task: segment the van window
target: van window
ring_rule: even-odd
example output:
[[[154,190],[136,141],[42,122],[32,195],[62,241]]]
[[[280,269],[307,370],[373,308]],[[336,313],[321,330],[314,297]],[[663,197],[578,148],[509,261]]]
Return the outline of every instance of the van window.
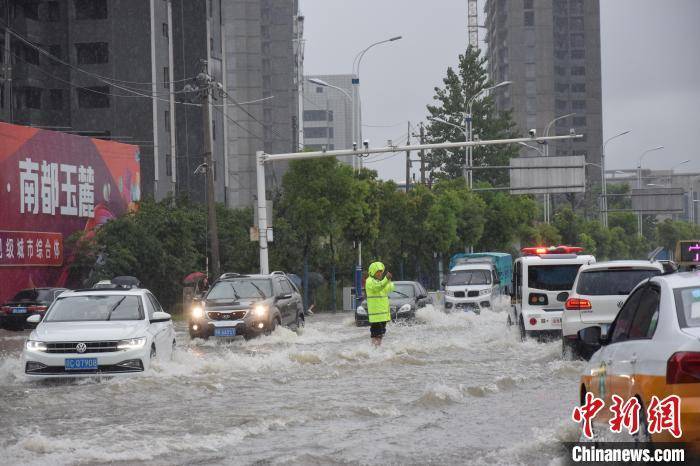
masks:
[[[553,291],[564,291],[572,289],[578,270],[582,264],[569,264],[565,265],[552,265],[528,266],[528,284],[529,288]]]
[[[607,269],[582,272],[579,278],[577,286],[577,293],[583,295],[597,296],[606,295],[627,295],[642,281],[646,279],[660,274],[661,272],[655,269]]]

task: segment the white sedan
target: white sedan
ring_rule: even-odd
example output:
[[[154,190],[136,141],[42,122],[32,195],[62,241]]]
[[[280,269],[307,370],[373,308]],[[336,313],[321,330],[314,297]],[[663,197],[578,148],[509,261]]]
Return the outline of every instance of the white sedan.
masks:
[[[40,323],[40,316],[32,316],[27,320],[31,323],[38,323],[37,329],[33,330],[25,344],[23,359],[26,375],[33,377],[64,377],[87,376],[99,374],[113,374],[136,373],[148,370],[153,358],[171,357],[175,342],[175,333],[170,314],[164,312],[155,297],[146,289],[118,287],[112,289],[94,289],[65,292],[53,303]]]

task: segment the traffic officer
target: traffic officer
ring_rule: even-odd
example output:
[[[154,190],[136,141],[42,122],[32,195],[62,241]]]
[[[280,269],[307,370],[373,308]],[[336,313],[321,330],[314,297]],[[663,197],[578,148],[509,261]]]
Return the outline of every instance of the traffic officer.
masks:
[[[381,345],[382,339],[386,331],[386,323],[391,320],[390,306],[388,296],[390,292],[394,290],[394,284],[392,281],[392,275],[389,271],[385,274],[385,267],[383,263],[377,261],[370,264],[368,271],[369,275],[365,283],[366,293],[368,319],[370,323],[371,339],[373,345],[377,346]]]

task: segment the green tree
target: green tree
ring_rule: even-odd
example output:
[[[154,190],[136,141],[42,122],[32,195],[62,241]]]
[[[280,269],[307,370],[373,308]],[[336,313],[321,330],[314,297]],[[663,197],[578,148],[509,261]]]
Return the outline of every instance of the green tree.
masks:
[[[464,128],[468,101],[494,83],[489,81],[485,64],[486,59],[477,48],[469,46],[464,54],[460,54],[457,69],[448,67],[446,76],[443,80],[443,87],[436,87],[434,98],[436,104],[427,106],[429,118],[440,118]],[[496,112],[493,98],[486,95],[474,101],[472,109],[474,137],[482,140],[510,138],[515,136],[515,126],[509,112]],[[435,177],[453,179],[463,176],[466,148],[445,150],[432,150],[426,156],[427,167],[430,171],[431,183]],[[510,158],[518,155],[518,146],[494,146],[474,147],[473,152],[473,166],[507,165]],[[427,126],[426,139],[429,143],[466,140],[462,130],[438,121],[430,120]],[[503,185],[508,179],[508,172],[503,170],[474,170],[473,181],[483,181],[493,185]]]

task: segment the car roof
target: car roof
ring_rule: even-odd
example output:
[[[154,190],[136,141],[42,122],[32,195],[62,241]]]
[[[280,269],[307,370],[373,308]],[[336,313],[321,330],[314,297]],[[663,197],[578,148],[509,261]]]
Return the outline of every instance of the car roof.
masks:
[[[577,264],[586,263],[595,263],[595,257],[591,255],[578,255],[574,257],[562,254],[559,259],[556,254],[547,254],[545,258],[538,255],[533,255],[523,256],[517,259],[527,264],[540,264],[545,265],[549,264],[554,265]]]
[[[277,274],[236,274],[238,275],[224,276],[220,277],[218,281],[236,280],[243,279],[270,279],[274,277],[280,277],[287,278],[287,275]]]
[[[101,296],[118,295],[128,295],[139,296],[145,294],[149,290],[142,288],[103,288],[105,289],[97,288],[98,289],[92,288],[88,289],[78,290],[72,291],[70,290],[63,293],[59,296],[64,297],[87,296],[93,296],[97,295]]]
[[[492,262],[483,261],[481,262],[464,263],[455,265],[450,271],[468,270],[477,269],[494,269],[495,267]]]
[[[683,288],[687,287],[700,286],[700,272],[696,271],[691,272],[684,272],[674,273],[666,275],[662,275],[652,278],[652,282],[665,282],[672,288]]]
[[[418,285],[418,282],[414,281],[394,281],[393,283],[396,285]]]
[[[655,261],[641,260],[617,260],[613,261],[607,261],[588,264],[581,267],[580,271],[599,270],[618,268],[654,269],[661,271],[663,271],[663,265],[660,263]]]

